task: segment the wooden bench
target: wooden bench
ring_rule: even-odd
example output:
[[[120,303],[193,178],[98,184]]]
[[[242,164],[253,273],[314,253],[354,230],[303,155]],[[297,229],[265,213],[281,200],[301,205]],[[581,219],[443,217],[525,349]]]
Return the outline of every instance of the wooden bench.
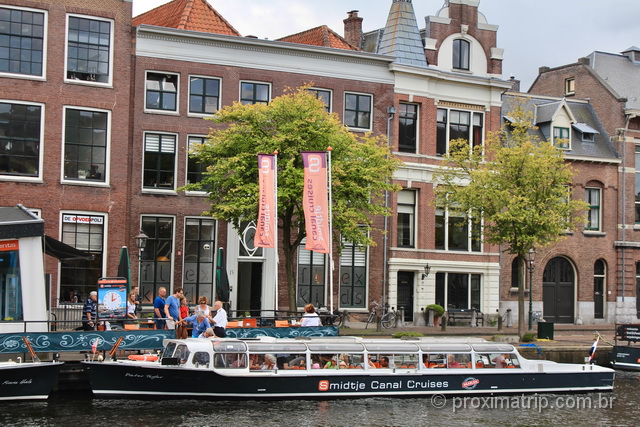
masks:
[[[475,309],[462,309],[450,308],[447,312],[448,325],[456,325],[460,322],[468,322],[472,326],[484,326],[484,318],[483,313]],[[475,315],[475,325],[472,325],[473,321]]]

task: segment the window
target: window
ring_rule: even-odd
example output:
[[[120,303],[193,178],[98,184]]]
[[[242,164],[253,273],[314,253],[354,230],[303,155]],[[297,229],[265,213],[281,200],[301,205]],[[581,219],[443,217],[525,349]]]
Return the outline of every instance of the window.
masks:
[[[67,62],[66,75],[67,79],[109,84],[111,79],[111,68],[112,22],[76,16],[69,16],[68,21]]]
[[[566,79],[565,80],[565,95],[574,95],[575,93],[575,79],[573,78],[568,78]]]
[[[190,113],[201,114],[214,114],[219,108],[220,86],[220,80],[211,78],[197,77],[192,76],[190,79],[190,87],[189,110]]]
[[[589,210],[587,214],[587,222],[585,226],[586,230],[596,231],[600,231],[601,227],[600,221],[601,205],[601,188],[585,188],[585,200],[589,207]]]
[[[18,74],[32,76],[44,76],[45,14],[24,9],[17,9],[5,7],[0,7],[0,73]]]
[[[267,104],[270,99],[270,88],[269,84],[262,83],[248,82],[241,82],[241,87],[240,102],[243,104]]]
[[[202,182],[203,174],[206,170],[206,166],[199,162],[198,160],[191,152],[193,148],[205,143],[207,137],[195,136],[188,136],[188,148],[189,150],[187,164],[187,184],[197,183]]]
[[[90,253],[94,256],[93,260],[61,261],[60,278],[60,293],[59,297],[61,301],[84,302],[89,296],[90,292],[96,290],[96,284],[98,279],[103,276],[104,238],[105,216],[101,215],[66,213],[62,212],[62,241],[76,249]]]
[[[416,198],[416,192],[412,190],[403,190],[398,193],[398,212],[397,247],[415,247],[415,220]]]
[[[325,107],[325,111],[330,112],[331,110],[331,91],[327,90],[317,89],[312,88],[308,91],[315,95],[315,97],[319,99],[324,103]]]
[[[178,76],[174,74],[148,72],[146,79],[146,110],[177,111]]]
[[[481,252],[481,229],[479,220],[463,214],[450,212],[441,208],[436,208],[436,219],[435,242],[436,249],[455,251],[464,251]]]
[[[344,242],[345,245],[340,256],[340,308],[366,308],[367,284],[367,248],[357,246],[350,242]]]
[[[436,274],[436,303],[447,309],[453,308],[460,309],[470,309],[474,308],[479,311],[481,310],[481,274],[446,273],[440,272]]]
[[[372,96],[368,95],[349,93],[345,93],[345,106],[344,121],[346,126],[357,129],[371,129],[372,102]]]
[[[5,240],[0,242],[0,321],[22,320],[23,316],[22,309],[22,301],[21,276],[19,258],[19,240]]]
[[[43,106],[39,105],[20,104],[16,103],[0,102],[0,176],[11,176],[38,177],[40,173],[40,154],[42,134],[42,126],[41,126]]]
[[[148,304],[153,303],[159,287],[166,287],[168,294],[171,294],[172,273],[171,269],[171,265],[173,241],[173,218],[169,217],[165,217],[143,216],[141,229],[149,237],[144,251],[141,252],[140,271],[140,292],[143,303]]]
[[[184,259],[183,287],[189,304],[193,305],[198,303],[197,299],[200,296],[206,296],[210,302],[213,296],[213,278],[215,274],[214,266],[215,250],[215,220],[202,218],[187,218],[185,226]]]
[[[453,41],[453,68],[461,70],[469,70],[470,48],[470,44],[468,41],[461,39],[457,39]]]
[[[449,141],[457,139],[464,139],[468,141],[471,147],[483,146],[483,113],[467,111],[439,108],[437,112],[437,137],[436,148],[437,154],[442,156],[447,154],[449,149]]]
[[[65,112],[65,125],[64,180],[89,180],[99,182],[105,182],[105,178],[107,155],[108,127],[109,117],[107,112],[92,111],[67,108]]]
[[[145,133],[145,139],[144,168],[143,187],[168,190],[173,190],[175,185],[175,168],[176,136],[172,135],[151,133]]]
[[[606,265],[604,260],[600,259],[595,261],[594,268],[594,318],[604,318],[605,285],[606,281]]]
[[[570,148],[570,132],[569,128],[559,127],[553,127],[553,144],[557,147],[562,149],[569,150]]]
[[[511,288],[519,288],[521,277],[526,290],[527,288],[527,282],[524,278],[525,264],[525,260],[519,257],[515,257],[512,262],[511,267]]]
[[[319,253],[304,249],[305,239],[298,248],[298,282],[297,303],[300,308],[309,303],[313,303],[317,307],[325,305],[325,254]]]
[[[399,133],[398,150],[401,152],[416,153],[417,147],[417,130],[418,110],[418,106],[414,104],[409,104],[401,103],[399,107]]]

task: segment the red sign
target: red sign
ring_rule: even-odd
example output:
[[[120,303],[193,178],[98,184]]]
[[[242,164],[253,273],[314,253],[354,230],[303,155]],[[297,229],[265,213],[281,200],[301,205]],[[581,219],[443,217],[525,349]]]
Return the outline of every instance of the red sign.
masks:
[[[306,230],[306,242],[305,249],[321,253],[330,253],[330,249],[331,239],[329,231],[329,224],[327,168],[327,156],[326,152],[302,152],[304,168],[304,178],[303,207],[305,216]]]
[[[259,154],[258,159],[259,189],[259,207],[257,228],[254,240],[254,246],[258,247],[275,248],[276,225],[276,206],[275,201],[276,197],[275,176],[275,155]]]
[[[0,251],[10,251],[19,250],[19,241],[17,240],[9,240],[7,241],[0,241]]]

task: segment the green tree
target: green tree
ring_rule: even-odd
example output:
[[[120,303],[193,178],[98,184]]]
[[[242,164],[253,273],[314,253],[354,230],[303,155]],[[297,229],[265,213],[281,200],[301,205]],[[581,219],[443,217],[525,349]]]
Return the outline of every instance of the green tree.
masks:
[[[502,131],[488,134],[484,148],[479,146],[471,148],[467,140],[455,140],[450,142],[450,151],[434,178],[437,205],[476,218],[482,218],[482,236],[486,242],[502,245],[505,251],[525,259],[528,250],[549,245],[565,237],[568,232],[584,221],[585,203],[570,198],[570,186],[575,172],[564,159],[563,152],[549,142],[536,137],[532,114],[524,109],[524,100],[518,100],[509,115],[514,121],[503,127]],[[518,329],[520,337],[524,335],[526,322],[524,275],[519,277],[518,308]]]
[[[239,231],[241,222],[256,220],[258,212],[258,189],[257,154],[278,152],[278,219],[285,265],[289,309],[296,309],[296,281],[294,263],[296,251],[305,235],[305,219],[302,205],[303,177],[302,151],[326,151],[328,147],[332,147],[332,198],[334,241],[338,233],[347,241],[360,245],[375,245],[372,236],[374,216],[389,215],[389,210],[379,201],[384,192],[397,190],[396,186],[391,184],[391,178],[400,163],[392,157],[384,136],[358,135],[350,132],[340,121],[336,114],[327,113],[323,104],[307,86],[288,91],[268,104],[243,105],[239,103],[221,109],[211,120],[219,126],[212,130],[206,142],[193,153],[207,169],[200,183],[188,185],[184,189],[207,191],[211,206],[209,213],[214,218],[227,221]]]

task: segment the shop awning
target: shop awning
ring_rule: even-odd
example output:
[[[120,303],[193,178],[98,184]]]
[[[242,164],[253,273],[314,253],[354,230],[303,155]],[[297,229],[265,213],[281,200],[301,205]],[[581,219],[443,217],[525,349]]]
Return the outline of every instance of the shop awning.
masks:
[[[44,237],[44,251],[46,255],[50,255],[62,261],[89,260],[89,261],[94,259],[94,255],[77,249],[46,235]]]

